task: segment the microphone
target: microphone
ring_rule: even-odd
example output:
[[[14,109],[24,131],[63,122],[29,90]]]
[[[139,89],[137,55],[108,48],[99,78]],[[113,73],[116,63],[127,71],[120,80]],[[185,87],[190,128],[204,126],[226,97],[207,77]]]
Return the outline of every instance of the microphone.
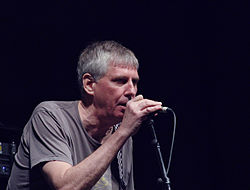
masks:
[[[155,113],[167,113],[170,109],[171,108],[162,106],[161,110],[159,110]]]
[[[159,114],[164,114],[169,113],[169,111],[173,110],[171,108],[162,106],[163,107],[159,110],[149,114],[148,117],[150,118],[155,117]]]

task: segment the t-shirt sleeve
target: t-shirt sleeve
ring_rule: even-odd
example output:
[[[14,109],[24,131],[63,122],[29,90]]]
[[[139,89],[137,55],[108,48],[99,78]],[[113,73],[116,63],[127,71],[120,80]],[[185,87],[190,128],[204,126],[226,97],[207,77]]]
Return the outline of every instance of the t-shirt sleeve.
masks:
[[[41,110],[34,113],[30,121],[30,126],[31,124],[29,135],[30,158],[30,162],[31,168],[38,164],[42,162],[50,161],[54,160],[68,162],[66,163],[72,164],[71,153],[69,145],[69,141],[66,133],[64,129],[61,125],[57,118],[50,112],[46,110]]]

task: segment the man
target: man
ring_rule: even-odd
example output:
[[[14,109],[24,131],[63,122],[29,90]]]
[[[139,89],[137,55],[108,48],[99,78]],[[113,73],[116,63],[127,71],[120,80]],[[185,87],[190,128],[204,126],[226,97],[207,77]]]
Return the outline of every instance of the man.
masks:
[[[137,90],[137,84],[139,80],[138,71],[139,64],[136,58],[132,52],[118,43],[111,41],[104,41],[95,43],[87,47],[83,52],[80,57],[77,69],[79,82],[81,91],[81,100],[68,102],[50,101],[42,103],[36,107],[30,119],[24,129],[7,188],[11,190],[20,189],[68,189],[117,190],[119,189],[134,190],[133,173],[132,150],[132,141],[131,136],[137,132],[142,122],[149,114],[161,109],[161,103],[146,99],[141,95],[136,96]]]

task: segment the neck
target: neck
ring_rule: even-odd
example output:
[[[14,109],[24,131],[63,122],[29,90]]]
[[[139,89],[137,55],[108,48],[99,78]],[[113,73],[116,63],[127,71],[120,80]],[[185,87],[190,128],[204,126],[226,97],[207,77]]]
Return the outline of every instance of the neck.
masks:
[[[78,108],[79,114],[84,127],[89,135],[93,138],[97,140],[99,142],[103,142],[104,139],[112,133],[112,125],[107,123],[99,117],[97,111],[93,105],[85,106],[83,102],[81,101],[79,101]]]

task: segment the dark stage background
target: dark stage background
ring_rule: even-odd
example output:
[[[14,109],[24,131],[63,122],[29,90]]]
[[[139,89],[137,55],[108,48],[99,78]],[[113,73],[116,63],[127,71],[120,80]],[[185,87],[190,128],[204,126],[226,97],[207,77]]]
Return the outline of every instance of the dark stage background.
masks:
[[[249,157],[248,130],[248,108],[249,98],[248,94],[247,49],[249,41],[246,37],[249,32],[247,25],[247,3],[224,1],[187,1],[181,0],[162,3],[155,1],[116,1],[112,2],[86,1],[53,1],[46,3],[42,1],[26,2],[21,1],[17,3],[10,1],[1,7],[1,18],[0,43],[1,49],[0,78],[1,84],[0,97],[0,116],[1,128],[15,128],[6,139],[10,137],[18,141],[20,132],[29,118],[34,108],[39,102],[47,100],[78,100],[79,94],[77,86],[75,69],[79,54],[88,43],[97,40],[116,40],[132,50],[138,58],[140,63],[140,77],[139,92],[146,97],[161,101],[174,110],[177,116],[177,126],[175,146],[169,176],[171,180],[173,190],[208,190],[249,189]],[[134,138],[134,161],[136,186],[137,190],[151,190],[160,189],[156,184],[156,179],[160,176],[154,153],[150,144],[150,133],[144,126]],[[155,125],[162,149],[164,159],[167,163],[171,135],[173,127],[172,114],[156,118]],[[4,182],[0,185],[3,190]]]

